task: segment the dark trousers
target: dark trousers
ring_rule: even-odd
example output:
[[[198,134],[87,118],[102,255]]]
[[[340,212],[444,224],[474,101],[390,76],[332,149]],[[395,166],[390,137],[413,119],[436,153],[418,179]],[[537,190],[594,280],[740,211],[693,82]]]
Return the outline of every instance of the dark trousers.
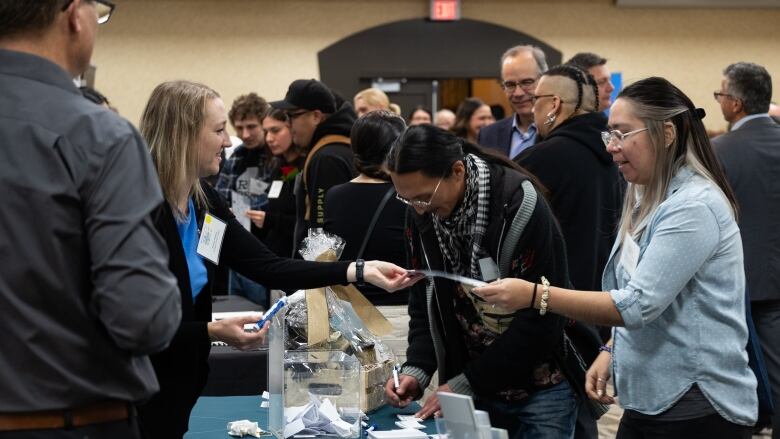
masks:
[[[102,423],[82,427],[67,429],[30,430],[15,432],[0,432],[0,439],[141,439],[141,437],[137,423],[136,418],[132,416],[131,420]]]
[[[624,414],[620,422],[616,439],[712,439],[750,439],[752,435],[752,428],[732,423],[717,414],[694,419],[679,421],[659,421],[650,419],[630,417]]]
[[[578,413],[575,429],[574,439],[599,439],[597,421],[591,413],[589,408],[587,402],[579,402]]]
[[[751,308],[753,320],[760,343],[772,391],[772,395],[775,408],[775,412],[772,417],[773,439],[780,439],[780,301],[762,301],[760,302],[753,302]]]

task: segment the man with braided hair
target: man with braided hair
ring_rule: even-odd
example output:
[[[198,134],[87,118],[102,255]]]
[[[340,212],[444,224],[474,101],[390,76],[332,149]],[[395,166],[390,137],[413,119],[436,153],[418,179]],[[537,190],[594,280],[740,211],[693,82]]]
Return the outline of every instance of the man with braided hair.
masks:
[[[536,144],[519,155],[515,161],[535,175],[550,192],[551,206],[560,224],[566,243],[570,279],[576,290],[597,291],[601,288],[601,276],[614,240],[622,204],[622,180],[610,154],[606,150],[600,133],[607,130],[607,117],[598,110],[598,89],[592,76],[575,67],[563,65],[552,68],[542,75],[534,92],[533,110],[539,138]],[[581,412],[576,438],[595,438],[596,426],[592,418]],[[597,340],[595,329],[578,324],[578,330],[587,331]],[[587,362],[597,353],[580,349]]]

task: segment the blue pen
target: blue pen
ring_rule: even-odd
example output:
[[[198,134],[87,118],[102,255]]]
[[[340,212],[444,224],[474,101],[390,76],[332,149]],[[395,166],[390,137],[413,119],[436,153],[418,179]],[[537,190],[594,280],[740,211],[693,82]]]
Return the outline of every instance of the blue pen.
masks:
[[[255,328],[259,330],[262,329],[266,322],[270,321],[279,310],[287,304],[287,296],[283,296],[265,313],[262,319],[255,324]]]

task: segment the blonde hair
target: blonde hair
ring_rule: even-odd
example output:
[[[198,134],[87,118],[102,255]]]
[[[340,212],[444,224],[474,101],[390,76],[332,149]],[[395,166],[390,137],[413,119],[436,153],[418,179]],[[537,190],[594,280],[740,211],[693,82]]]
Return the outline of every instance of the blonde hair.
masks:
[[[362,99],[370,106],[379,107],[386,110],[390,109],[390,102],[388,96],[381,90],[377,88],[368,88],[361,91],[356,94],[353,100]]]
[[[639,81],[626,88],[618,97],[630,102],[635,116],[644,122],[654,151],[655,163],[650,182],[645,185],[628,183],[617,239],[621,241],[627,233],[636,238],[644,231],[652,215],[665,198],[672,180],[679,170],[685,166],[690,167],[693,172],[710,181],[718,188],[730,206],[736,220],[737,214],[737,206],[733,192],[716,160],[702,122],[703,110],[696,109],[688,98],[676,87],[664,79],[654,77]],[[666,146],[665,123],[671,123],[674,133],[674,138],[670,144]]]
[[[199,208],[209,208],[198,177],[199,159],[197,140],[205,121],[208,102],[221,96],[216,91],[202,84],[189,81],[180,80],[161,83],[154,89],[141,117],[140,130],[149,146],[153,162],[156,167],[164,197],[171,207],[176,218],[181,219],[185,217],[183,210],[179,207],[178,202],[185,196],[194,198]]]

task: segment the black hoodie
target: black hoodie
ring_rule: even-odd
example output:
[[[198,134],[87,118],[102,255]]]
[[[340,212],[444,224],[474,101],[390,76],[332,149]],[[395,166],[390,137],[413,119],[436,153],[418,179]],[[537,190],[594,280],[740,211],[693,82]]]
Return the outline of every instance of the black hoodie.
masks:
[[[602,112],[596,112],[573,117],[563,122],[546,137],[522,153],[515,159],[519,164],[538,177],[550,192],[550,204],[559,222],[566,242],[570,279],[576,290],[601,291],[601,276],[615,238],[621,211],[625,183],[601,139],[601,132],[607,130],[607,118]]]
[[[353,155],[350,144],[344,143],[330,143],[319,149],[310,159],[306,175],[306,190],[305,197],[308,198],[311,212],[309,221],[305,221],[304,216],[305,208],[302,188],[296,192],[298,218],[296,227],[295,246],[297,248],[309,228],[320,228],[324,226],[324,205],[326,192],[333,186],[348,182],[357,175],[353,162]],[[350,103],[343,103],[338,110],[318,125],[307,148],[311,149],[319,140],[328,135],[342,135],[349,138],[352,127],[356,119],[356,115]]]

